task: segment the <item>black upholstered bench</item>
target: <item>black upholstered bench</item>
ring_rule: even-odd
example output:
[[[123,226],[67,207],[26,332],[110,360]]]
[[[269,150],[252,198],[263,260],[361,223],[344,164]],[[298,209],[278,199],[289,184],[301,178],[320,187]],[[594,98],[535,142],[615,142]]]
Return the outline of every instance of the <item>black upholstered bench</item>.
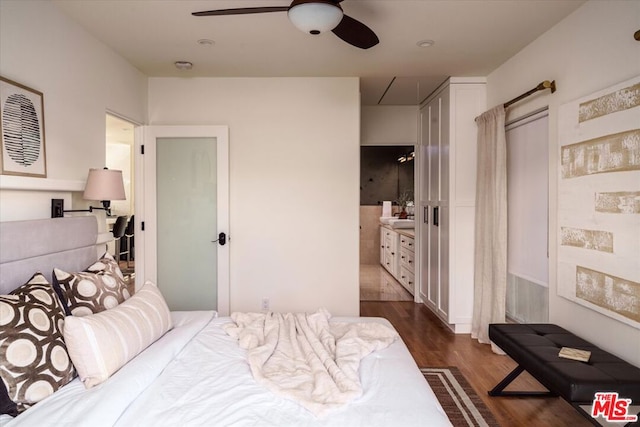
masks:
[[[489,329],[489,338],[519,365],[488,393],[492,396],[519,396],[523,397],[542,396],[561,396],[595,425],[600,425],[579,405],[592,405],[596,392],[617,392],[621,398],[632,399],[632,405],[640,405],[640,369],[584,340],[570,332],[554,324],[490,324]],[[549,392],[507,391],[503,389],[525,370],[549,390]],[[590,351],[591,355],[588,363],[558,357],[561,347],[567,347]]]

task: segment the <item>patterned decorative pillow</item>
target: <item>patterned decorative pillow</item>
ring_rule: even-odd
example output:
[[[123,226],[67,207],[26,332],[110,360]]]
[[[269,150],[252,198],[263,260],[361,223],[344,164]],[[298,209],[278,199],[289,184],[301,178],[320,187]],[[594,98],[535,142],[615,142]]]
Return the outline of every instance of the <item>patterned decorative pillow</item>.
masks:
[[[65,323],[64,338],[69,350],[69,354],[85,387],[90,388],[101,383],[172,328],[173,326],[169,309],[159,289],[151,282],[147,281],[143,287],[128,300],[112,309],[88,316],[68,316]]]
[[[83,316],[100,312],[115,307],[130,297],[123,275],[116,260],[107,252],[100,260],[90,266],[82,272],[69,273],[59,269],[53,269],[53,286],[61,300],[66,315]]]
[[[12,400],[10,398],[4,381],[0,379],[0,414],[7,414],[14,417],[18,415],[18,411],[17,404]]]
[[[68,355],[62,332],[65,319],[64,313],[55,292],[42,274],[36,273],[26,284],[13,291],[8,295],[0,295],[0,377],[8,395],[0,398],[6,413],[15,414],[14,410],[21,412],[49,395],[72,380],[77,375]],[[15,407],[8,402],[16,403]]]

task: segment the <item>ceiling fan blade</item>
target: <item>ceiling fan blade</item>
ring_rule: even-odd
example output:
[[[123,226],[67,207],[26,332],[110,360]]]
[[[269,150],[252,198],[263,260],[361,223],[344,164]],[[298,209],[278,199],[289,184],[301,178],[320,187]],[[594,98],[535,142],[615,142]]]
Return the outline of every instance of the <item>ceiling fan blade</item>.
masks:
[[[260,13],[279,12],[286,11],[290,8],[287,6],[278,6],[276,7],[258,7],[240,8],[226,9],[195,12],[192,13],[193,16],[213,16],[230,15],[253,14]]]
[[[343,18],[336,28],[331,31],[344,41],[356,47],[363,49],[368,49],[378,44],[379,40],[376,34],[368,27],[362,23],[344,14]]]

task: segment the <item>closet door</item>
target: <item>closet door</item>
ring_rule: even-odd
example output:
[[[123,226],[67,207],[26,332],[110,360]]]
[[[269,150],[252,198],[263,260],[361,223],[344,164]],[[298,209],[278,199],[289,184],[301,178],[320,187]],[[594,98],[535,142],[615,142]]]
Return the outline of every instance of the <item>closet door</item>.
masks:
[[[449,255],[450,245],[450,178],[452,167],[450,160],[451,154],[450,131],[450,87],[448,87],[439,94],[439,104],[440,108],[439,121],[439,142],[438,146],[439,162],[438,214],[438,230],[439,250],[438,259],[439,281],[439,295],[437,308],[439,313],[445,318],[448,318],[450,298],[450,280],[449,269],[450,253]]]
[[[429,103],[430,116],[429,143],[429,202],[431,213],[431,220],[429,224],[429,285],[428,302],[435,308],[439,307],[440,295],[440,271],[439,267],[440,241],[439,216],[440,180],[440,158],[441,120],[442,108],[440,94]]]
[[[429,145],[430,123],[430,109],[428,104],[420,109],[420,147],[421,173],[420,177],[421,185],[420,204],[422,219],[421,234],[420,259],[419,266],[422,273],[420,276],[421,281],[419,290],[421,299],[425,302],[428,301],[430,277],[429,276],[429,256],[430,252],[429,243],[430,227],[429,229],[430,215],[429,195],[430,191],[430,168]]]
[[[450,277],[449,273],[450,253],[450,229],[449,208],[446,204],[441,204],[438,209],[439,251],[438,261],[439,281],[439,296],[437,308],[439,313],[443,318],[447,319],[450,311]]]
[[[477,128],[473,119],[487,108],[484,79],[468,78],[450,78],[446,84],[433,94],[422,108],[422,122],[421,139],[428,169],[421,183],[429,189],[427,194],[423,194],[423,206],[428,206],[429,220],[422,223],[421,240],[421,300],[456,333],[469,333],[471,328],[471,317],[473,306],[473,243],[475,208],[476,150]]]
[[[450,198],[450,178],[451,170],[450,157],[451,153],[450,134],[450,92],[448,86],[446,90],[442,91],[439,97],[439,143],[438,147],[439,157],[439,166],[438,175],[439,179],[438,186],[438,200],[440,205],[448,205]]]

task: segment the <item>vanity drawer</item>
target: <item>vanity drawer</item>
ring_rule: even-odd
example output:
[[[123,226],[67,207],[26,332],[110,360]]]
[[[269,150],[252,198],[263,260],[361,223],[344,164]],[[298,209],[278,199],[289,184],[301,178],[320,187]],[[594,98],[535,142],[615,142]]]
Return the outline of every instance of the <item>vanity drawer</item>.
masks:
[[[413,273],[415,270],[415,255],[413,251],[408,249],[405,247],[401,247],[400,252],[400,265],[407,269]]]
[[[398,272],[399,267],[397,263],[397,256],[392,255],[390,251],[386,250],[385,251],[383,265],[393,276],[396,276]]]
[[[413,252],[415,251],[415,243],[413,238],[404,235],[400,235],[400,243],[401,247],[405,248]]]
[[[403,266],[401,266],[400,271],[400,275],[399,280],[402,285],[414,296],[414,285],[415,281],[413,272],[409,270]]]
[[[392,231],[386,230],[385,229],[384,240],[385,249],[389,251],[394,255],[397,253],[398,245],[398,234]]]

